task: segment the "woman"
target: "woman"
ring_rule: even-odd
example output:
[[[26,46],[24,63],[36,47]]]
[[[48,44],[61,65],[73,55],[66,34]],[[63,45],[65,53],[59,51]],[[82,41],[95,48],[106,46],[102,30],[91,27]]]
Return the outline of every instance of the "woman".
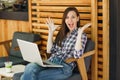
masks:
[[[83,33],[84,29],[85,29],[92,24],[88,23],[90,24],[87,24],[81,28],[80,27],[80,21],[79,14],[77,9],[73,7],[68,7],[65,11],[63,15],[62,24],[59,32],[58,33],[54,42],[53,41],[52,39],[54,31],[58,28],[54,25],[52,19],[48,18],[46,24],[48,25],[49,31],[47,47],[47,53],[51,53],[51,55],[49,59],[48,60],[55,63],[62,65],[63,65],[63,67],[51,68],[46,67],[42,67],[34,63],[31,63],[26,66],[25,71],[21,78],[21,80],[63,80],[69,78],[72,74],[72,72],[76,65],[74,62],[68,63],[65,62],[65,60],[71,57],[78,58],[82,55],[85,47],[85,45],[87,41],[87,37],[85,33]]]

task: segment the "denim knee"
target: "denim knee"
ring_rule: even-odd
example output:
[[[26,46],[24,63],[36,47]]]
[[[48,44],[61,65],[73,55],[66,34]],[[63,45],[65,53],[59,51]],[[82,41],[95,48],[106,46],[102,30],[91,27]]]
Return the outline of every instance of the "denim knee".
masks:
[[[30,63],[25,67],[25,71],[30,72],[36,72],[39,67],[36,63]]]

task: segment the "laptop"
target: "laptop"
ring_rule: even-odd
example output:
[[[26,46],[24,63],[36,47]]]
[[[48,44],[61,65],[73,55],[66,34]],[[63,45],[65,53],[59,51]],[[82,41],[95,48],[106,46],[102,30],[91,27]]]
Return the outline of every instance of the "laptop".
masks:
[[[38,64],[39,65],[43,67],[62,67],[64,66],[60,65],[50,62],[47,60],[43,61],[38,48],[38,45],[35,43],[30,42],[19,39],[17,39],[18,44],[22,55],[24,60],[29,62],[33,62]]]

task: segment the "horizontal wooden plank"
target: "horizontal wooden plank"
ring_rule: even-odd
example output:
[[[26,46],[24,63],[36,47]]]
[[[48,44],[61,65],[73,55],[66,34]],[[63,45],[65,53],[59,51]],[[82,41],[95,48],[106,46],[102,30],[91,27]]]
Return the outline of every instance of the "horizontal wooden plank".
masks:
[[[43,24],[44,23],[45,25],[46,21],[46,18],[39,18],[33,17],[32,20],[35,20]],[[57,24],[61,24],[62,20],[61,19],[57,19],[53,18],[54,23]],[[91,23],[90,22],[89,20],[80,20],[81,25],[83,25],[87,23]]]
[[[102,32],[104,31],[100,30],[99,29],[98,34],[102,34],[101,35],[104,33]]]
[[[103,2],[98,2],[98,6],[102,6],[103,4]]]
[[[42,43],[43,44],[47,44],[47,41],[43,40]]]
[[[98,48],[102,48],[101,49],[104,47],[102,46],[104,45],[100,44],[99,43]]]
[[[31,8],[38,11],[39,13],[39,11],[43,11],[56,12],[64,12],[64,10],[69,6],[62,7],[64,6],[32,6]],[[91,12],[91,8],[89,7],[75,7],[77,8],[79,12]]]
[[[103,25],[102,23],[98,23],[98,27],[101,27],[102,29]]]
[[[100,51],[99,49],[98,53],[99,55],[103,55],[103,51]]]
[[[98,64],[98,68],[101,69],[103,68],[103,65],[102,64]]]
[[[89,0],[58,0],[60,1],[54,0],[33,0],[32,3],[32,4],[45,5],[62,5],[60,6],[66,5],[70,5],[68,6],[73,5],[77,5],[75,6],[80,5],[92,5],[90,3],[92,2]]]
[[[48,26],[46,24],[36,23],[32,23],[33,28],[39,29],[43,29],[48,30]],[[61,28],[59,26],[61,25],[54,25],[59,27],[56,29],[57,31]],[[35,27],[34,28],[34,26],[35,26]]]
[[[48,30],[48,28],[46,24],[36,23],[32,23],[33,29],[40,29]],[[91,27],[90,27],[86,29],[85,32],[91,33]],[[58,27],[56,30],[58,31],[60,28],[61,27]],[[56,26],[60,26],[61,25],[56,25]],[[83,25],[82,23],[82,25],[81,28]],[[84,22],[84,24],[85,24],[85,23]],[[34,26],[35,26],[35,27],[34,28]],[[38,31],[39,30],[37,30],[37,31]]]
[[[98,61],[99,62],[103,62],[103,58],[100,58],[99,56]]]
[[[98,75],[98,80],[104,80],[103,77],[99,77]]]
[[[63,17],[63,13],[59,13],[51,12],[32,12],[32,15],[35,15],[39,17],[45,17],[58,18],[62,18]],[[80,13],[80,19],[91,19],[91,14],[87,13]]]
[[[102,37],[100,37],[99,36],[98,41],[102,41]]]
[[[44,50],[46,50],[46,46],[42,46],[41,49],[42,50],[46,51]]]
[[[103,75],[103,71],[98,70],[98,75],[101,76]],[[100,79],[103,80],[103,79]],[[102,77],[101,78],[102,78]]]
[[[47,34],[48,36],[48,30],[42,29],[33,29],[34,32],[40,32],[42,34]],[[54,34],[55,35],[59,32],[57,31],[55,31]]]
[[[34,25],[39,25],[39,27],[35,28],[33,28],[33,31],[36,32],[44,33],[45,35],[48,34],[48,29],[46,25],[44,25],[40,26],[39,24],[34,24],[36,23],[32,24],[32,25],[36,26]],[[91,28],[87,28],[84,32],[88,33],[86,34],[91,34]],[[55,34],[54,35],[58,33],[59,28],[54,32]]]
[[[98,9],[98,13],[102,13],[103,12],[102,9]]]
[[[98,20],[102,20],[104,18],[102,16],[98,16]]]

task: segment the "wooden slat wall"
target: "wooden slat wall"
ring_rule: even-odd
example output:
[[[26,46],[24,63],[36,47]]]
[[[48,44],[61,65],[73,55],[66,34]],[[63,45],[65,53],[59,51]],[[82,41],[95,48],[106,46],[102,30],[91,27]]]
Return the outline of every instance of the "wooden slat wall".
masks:
[[[20,21],[12,20],[8,20],[0,19],[0,42],[3,41],[9,40],[12,39],[13,33],[16,31],[29,32],[30,31],[30,27],[29,26],[28,21]],[[4,47],[2,46],[0,46],[0,56],[6,56],[7,55],[5,49],[4,51]]]
[[[74,6],[78,9],[80,14],[80,18],[81,26],[82,26],[87,23],[92,22],[92,26],[85,31],[87,34],[89,39],[90,37],[97,45],[97,6],[96,8],[97,1],[95,0],[59,0],[61,1],[53,0],[31,0],[29,3],[29,8],[31,8],[31,10],[29,10],[29,16],[31,27],[32,32],[41,34],[43,40],[42,41],[42,50],[46,50],[47,39],[48,33],[48,29],[46,25],[45,24],[46,18],[51,17],[54,21],[55,25],[60,25],[61,23],[62,16],[65,9],[70,6]],[[97,70],[98,72],[97,65],[97,51],[96,54],[93,58],[93,64],[92,68],[93,67],[91,71],[92,75],[92,79],[90,75],[89,79],[92,80],[97,80]],[[55,36],[57,32],[56,30],[55,34]],[[97,47],[96,48],[97,50]]]

